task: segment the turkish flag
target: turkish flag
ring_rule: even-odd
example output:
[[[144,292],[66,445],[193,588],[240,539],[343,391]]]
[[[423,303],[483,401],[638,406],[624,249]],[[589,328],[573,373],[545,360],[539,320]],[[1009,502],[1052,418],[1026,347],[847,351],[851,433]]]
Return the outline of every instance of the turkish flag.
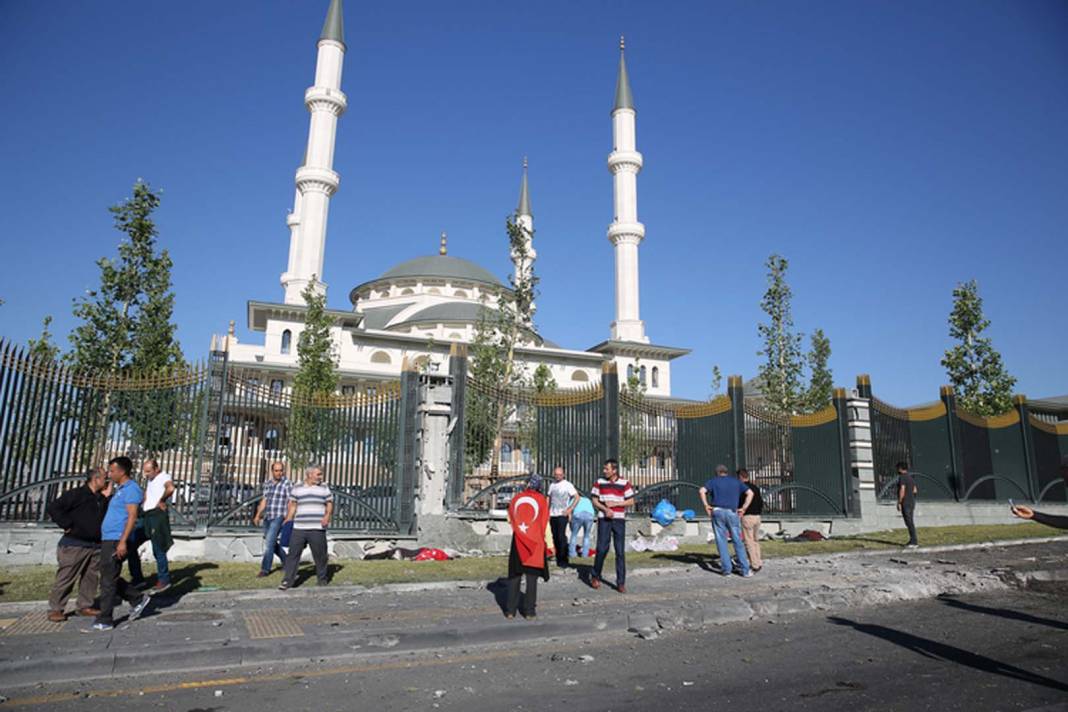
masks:
[[[513,497],[509,506],[509,520],[512,526],[516,550],[522,565],[537,568],[545,568],[546,547],[545,533],[549,517],[549,510],[547,498],[539,492],[527,489]]]

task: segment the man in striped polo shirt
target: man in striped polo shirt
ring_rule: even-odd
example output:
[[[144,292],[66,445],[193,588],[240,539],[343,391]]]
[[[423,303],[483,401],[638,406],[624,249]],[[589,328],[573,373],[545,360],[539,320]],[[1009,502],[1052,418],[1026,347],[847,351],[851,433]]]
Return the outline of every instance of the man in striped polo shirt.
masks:
[[[608,553],[610,541],[614,544],[616,573],[616,590],[621,593],[625,593],[625,577],[626,573],[624,541],[625,537],[625,510],[634,504],[634,492],[629,482],[619,477],[618,462],[614,459],[607,459],[604,464],[603,471],[604,476],[598,480],[590,492],[592,501],[598,512],[597,539],[597,550],[590,585],[594,588],[600,588],[603,565]]]
[[[334,509],[333,496],[328,487],[322,484],[323,474],[320,466],[314,465],[306,469],[303,484],[292,487],[285,522],[293,521],[293,530],[284,569],[284,577],[278,590],[285,590],[294,585],[299,564],[305,545],[310,546],[316,570],[318,585],[325,586],[328,582],[326,530]]]

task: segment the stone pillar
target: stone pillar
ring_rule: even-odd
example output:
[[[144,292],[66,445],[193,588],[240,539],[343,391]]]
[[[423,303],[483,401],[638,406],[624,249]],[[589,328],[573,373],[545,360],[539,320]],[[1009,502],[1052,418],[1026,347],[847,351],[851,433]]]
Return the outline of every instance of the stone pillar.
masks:
[[[453,390],[448,376],[433,374],[420,375],[416,410],[418,447],[416,453],[415,513],[417,520],[428,515],[444,515],[446,507],[448,468],[448,435]]]
[[[618,459],[620,443],[619,414],[619,379],[616,364],[612,361],[605,361],[602,366],[602,387],[603,391],[602,430],[606,459]]]
[[[743,381],[741,375],[733,375],[728,377],[728,396],[731,401],[732,431],[735,462],[735,469],[748,467],[746,451],[745,432],[744,395]]]
[[[854,495],[860,511],[852,514],[866,520],[865,529],[870,530],[876,528],[877,498],[873,458],[870,416],[870,402],[867,398],[850,397],[845,400],[847,415],[846,420],[848,439],[849,464],[852,475],[851,482],[856,489]]]

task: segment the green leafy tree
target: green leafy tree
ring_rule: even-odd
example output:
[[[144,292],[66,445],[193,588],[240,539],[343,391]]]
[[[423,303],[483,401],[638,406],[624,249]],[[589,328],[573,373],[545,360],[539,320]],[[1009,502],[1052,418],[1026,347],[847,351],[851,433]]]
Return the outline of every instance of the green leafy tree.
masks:
[[[993,346],[990,337],[982,335],[991,323],[984,315],[981,296],[975,279],[957,285],[953,291],[953,307],[948,320],[950,336],[960,343],[946,351],[941,363],[946,369],[949,380],[956,392],[959,405],[965,410],[983,416],[999,415],[1012,409],[1012,392],[1016,382],[1004,366],[1001,355]]]
[[[533,234],[512,216],[505,221],[513,261],[528,268],[516,270],[510,277],[511,291],[501,291],[498,297],[497,308],[480,320],[472,344],[472,378],[496,394],[482,402],[483,394],[471,399],[466,413],[474,417],[474,441],[469,440],[468,453],[473,455],[484,454],[473,459],[472,467],[484,461],[485,454],[489,455],[492,478],[499,473],[501,447],[505,422],[515,414],[515,405],[502,395],[508,390],[528,386],[526,375],[516,367],[515,349],[525,340],[534,336],[533,318],[535,297],[538,280],[533,271],[528,246]]]
[[[758,325],[758,332],[763,342],[763,347],[757,354],[765,357],[765,362],[758,368],[766,405],[775,412],[782,414],[794,414],[802,403],[801,381],[803,369],[801,346],[802,335],[794,331],[791,302],[793,293],[786,280],[788,261],[780,255],[772,254],[766,262],[768,287],[761,301],[761,308],[767,315],[769,321]]]
[[[646,385],[641,381],[640,374],[641,367],[640,359],[635,359],[634,367],[625,380],[622,389],[623,401],[630,401],[630,406],[621,401],[619,412],[620,427],[619,462],[621,467],[628,468],[649,456],[649,444],[646,436],[645,417],[641,407],[645,399]]]
[[[53,320],[52,316],[48,315],[43,319],[41,336],[37,339],[29,339],[29,356],[36,361],[43,363],[52,363],[58,360],[60,353],[60,349],[53,342],[53,336],[49,328]]]
[[[318,276],[314,276],[302,294],[306,306],[305,323],[297,342],[298,372],[294,378],[286,444],[287,454],[292,467],[296,470],[320,461],[332,450],[341,429],[332,400],[338,387],[337,356],[330,332],[333,322],[326,309],[325,296],[318,287]]]
[[[831,353],[830,340],[821,329],[816,329],[811,336],[811,346],[806,358],[809,370],[809,385],[804,397],[805,411],[814,412],[824,409],[831,404],[834,392],[832,371],[829,367],[829,360]]]
[[[153,216],[160,203],[160,193],[139,179],[133,186],[133,196],[110,208],[116,229],[124,235],[118,246],[118,259],[102,258],[96,262],[100,270],[100,285],[74,301],[73,314],[79,322],[70,335],[71,350],[65,356],[66,361],[77,370],[90,375],[107,375],[128,371],[142,375],[180,372],[186,366],[180,347],[174,337],[176,328],[172,321],[174,300],[170,275],[172,261],[167,250],[158,248],[158,232]],[[174,446],[176,437],[172,415],[176,406],[173,394],[142,391],[89,395],[78,430],[96,441],[96,448],[84,450],[83,458],[99,455],[107,438],[107,422],[120,422],[127,425],[135,446],[147,451],[159,451]]]
[[[718,365],[713,365],[711,374],[710,393],[709,398],[712,399],[720,394],[722,385],[722,374]]]

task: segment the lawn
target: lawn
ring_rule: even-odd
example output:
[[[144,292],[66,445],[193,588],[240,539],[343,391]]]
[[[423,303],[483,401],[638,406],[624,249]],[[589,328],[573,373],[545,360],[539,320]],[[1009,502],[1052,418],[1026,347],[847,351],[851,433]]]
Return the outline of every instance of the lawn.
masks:
[[[503,575],[508,565],[503,555],[439,562],[427,562],[338,560],[330,563],[333,584],[375,585],[388,583],[457,580],[491,580]],[[175,593],[185,593],[195,591],[263,589],[277,586],[282,577],[278,569],[267,578],[256,578],[257,563],[174,562],[171,567]],[[856,551],[900,548],[908,539],[904,530],[892,530],[851,537],[840,537],[820,542],[764,541],[762,551],[765,559],[826,554]],[[1058,531],[1036,524],[1023,524],[919,528],[919,538],[923,545],[949,545],[1052,536]],[[55,572],[52,566],[0,567],[0,602],[45,600]],[[685,545],[675,552],[629,552],[627,556],[628,568],[664,567],[697,562],[701,555],[711,552],[711,545]],[[312,575],[310,564],[302,567],[301,577]],[[146,575],[153,570],[153,565],[145,562]],[[579,562],[592,563],[590,558]]]

